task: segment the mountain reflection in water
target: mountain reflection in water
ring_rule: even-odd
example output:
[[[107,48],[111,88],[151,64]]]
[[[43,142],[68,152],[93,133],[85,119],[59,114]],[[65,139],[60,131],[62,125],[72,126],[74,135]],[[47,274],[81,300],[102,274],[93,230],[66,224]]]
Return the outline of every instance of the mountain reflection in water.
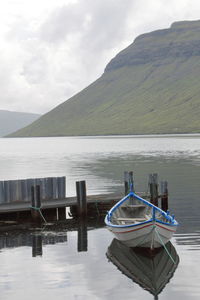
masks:
[[[164,248],[160,248],[152,255],[143,249],[139,248],[131,248],[127,246],[123,243],[115,239],[114,238],[112,242],[108,249],[106,255],[121,272],[145,289],[154,295],[154,299],[158,299],[158,296],[172,277],[179,263],[179,257],[174,247],[171,242],[166,243],[167,252]],[[169,253],[168,255],[167,250]],[[172,261],[171,256],[173,259]]]

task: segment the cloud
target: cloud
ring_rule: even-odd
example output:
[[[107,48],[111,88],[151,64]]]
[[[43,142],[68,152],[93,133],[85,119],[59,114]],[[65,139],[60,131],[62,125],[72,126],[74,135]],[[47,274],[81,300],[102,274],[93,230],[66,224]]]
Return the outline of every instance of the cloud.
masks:
[[[57,8],[51,13],[47,19],[42,25],[40,29],[39,33],[41,40],[45,41],[49,43],[56,44],[60,42],[66,41],[67,37],[69,37],[81,31],[82,31],[86,17],[84,12],[82,12],[78,4],[72,4],[70,5],[65,5],[61,7]]]
[[[120,51],[127,46],[140,34],[157,29],[169,27],[172,22],[187,19],[198,19],[199,4],[197,0],[168,1],[160,0],[67,0],[31,1],[17,0],[13,7],[13,1],[7,0],[0,14],[0,46],[1,52],[0,62],[1,66],[0,73],[0,84],[1,88],[0,109],[7,109],[43,113],[53,108],[81,90],[95,80],[102,74],[107,63]]]

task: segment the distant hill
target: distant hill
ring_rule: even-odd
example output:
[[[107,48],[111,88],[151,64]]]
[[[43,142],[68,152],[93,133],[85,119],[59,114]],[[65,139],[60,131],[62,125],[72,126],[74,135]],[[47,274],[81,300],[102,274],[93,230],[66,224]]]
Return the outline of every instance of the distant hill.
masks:
[[[11,133],[31,123],[40,117],[40,115],[36,114],[27,113],[8,111],[4,110],[0,110],[0,135],[1,137]]]
[[[200,75],[200,21],[184,21],[174,23],[170,28],[147,33],[137,37],[131,45],[122,51],[106,66],[104,74],[96,81],[88,87],[67,101],[63,103],[30,125],[11,136],[49,136],[127,134],[175,133],[181,133],[200,132],[200,85],[199,81]]]

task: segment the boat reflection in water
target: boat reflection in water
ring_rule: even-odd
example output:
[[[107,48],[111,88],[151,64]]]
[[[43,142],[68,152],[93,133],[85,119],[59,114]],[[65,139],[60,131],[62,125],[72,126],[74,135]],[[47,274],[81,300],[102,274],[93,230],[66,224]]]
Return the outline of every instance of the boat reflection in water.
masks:
[[[172,277],[178,265],[179,261],[179,257],[174,247],[170,241],[165,245],[166,249],[162,247],[158,248],[152,254],[143,248],[131,248],[127,246],[122,242],[114,238],[110,246],[109,246],[106,254],[110,261],[112,261],[114,265],[116,265],[121,272],[145,289],[154,295],[154,299],[158,299],[158,296]]]

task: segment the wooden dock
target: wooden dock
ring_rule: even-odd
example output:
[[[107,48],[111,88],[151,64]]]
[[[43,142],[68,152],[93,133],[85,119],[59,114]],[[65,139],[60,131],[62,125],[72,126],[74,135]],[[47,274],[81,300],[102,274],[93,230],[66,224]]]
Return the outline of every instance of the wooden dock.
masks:
[[[43,201],[41,206],[41,210],[57,208],[77,207],[77,197],[65,197],[67,198],[59,199],[55,199],[45,200]],[[0,214],[18,212],[31,211],[31,207],[30,203],[26,202],[12,202],[14,203],[10,203],[0,204]],[[87,203],[88,205],[93,204],[101,204],[102,202],[105,204],[110,204],[111,202],[115,203],[120,200],[121,195],[112,193],[112,194],[91,195],[87,195]]]
[[[133,176],[133,172],[125,172],[124,177],[124,192],[119,194],[113,193],[97,195],[87,195],[86,190],[86,181],[80,181],[76,182],[76,196],[72,197],[66,197],[66,188],[65,177],[32,179],[12,181],[0,182],[0,221],[7,220],[14,220],[22,223],[27,221],[42,222],[62,220],[66,220],[66,208],[69,208],[69,216],[74,218],[97,217],[104,217],[109,209],[125,195],[129,190],[131,186],[134,187]],[[162,181],[161,186],[163,194],[159,196],[158,189],[157,174],[150,174],[149,181],[150,194],[145,196],[153,203],[158,206],[158,200],[160,197],[163,208],[168,208],[168,196],[167,183]]]
[[[51,199],[42,201],[40,209],[44,217],[47,221],[51,221],[62,220],[66,219],[66,208],[69,208],[70,216],[77,218],[79,214],[78,211],[77,197],[68,197],[60,199]],[[120,200],[123,195],[116,194],[112,193],[113,194],[89,195],[87,197],[87,216],[90,217],[97,217],[95,216],[103,217],[106,213],[114,204]],[[11,203],[5,203],[0,205],[0,220],[10,220],[27,221],[32,218],[32,210],[33,210],[29,202],[15,202]]]

